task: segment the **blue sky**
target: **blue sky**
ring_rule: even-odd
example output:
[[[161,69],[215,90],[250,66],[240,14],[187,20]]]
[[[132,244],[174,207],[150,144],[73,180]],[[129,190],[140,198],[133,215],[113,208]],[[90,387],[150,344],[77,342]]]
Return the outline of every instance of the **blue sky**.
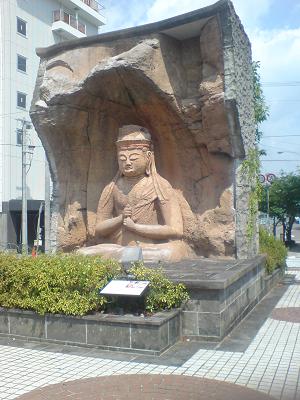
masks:
[[[300,97],[300,0],[233,0],[233,4],[243,24],[252,44],[253,59],[261,62],[260,73],[267,104],[270,108],[269,119],[260,127],[264,135],[260,146],[267,151],[267,156],[262,158],[269,161],[262,161],[262,173],[272,172],[278,174],[282,171],[286,172],[295,171],[300,164],[300,125],[299,121]],[[110,31],[157,21],[200,8],[216,2],[212,0],[174,0],[170,1],[162,0],[102,0],[106,10],[107,25],[102,31]]]

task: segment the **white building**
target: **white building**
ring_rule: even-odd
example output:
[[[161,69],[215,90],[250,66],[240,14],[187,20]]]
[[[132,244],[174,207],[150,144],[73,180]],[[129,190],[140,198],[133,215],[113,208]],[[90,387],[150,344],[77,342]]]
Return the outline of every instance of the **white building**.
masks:
[[[6,247],[8,243],[20,244],[21,240],[22,159],[22,148],[21,144],[23,121],[30,122],[29,111],[39,63],[39,59],[34,51],[38,47],[45,47],[65,40],[74,39],[97,34],[99,27],[105,23],[102,13],[103,8],[97,0],[0,0],[0,137],[0,249]],[[28,170],[27,177],[28,217],[28,241],[31,246],[35,237],[35,233],[38,211],[40,203],[44,198],[45,186],[45,158],[43,148],[33,128],[28,128],[27,133],[27,141],[34,154],[27,153]]]

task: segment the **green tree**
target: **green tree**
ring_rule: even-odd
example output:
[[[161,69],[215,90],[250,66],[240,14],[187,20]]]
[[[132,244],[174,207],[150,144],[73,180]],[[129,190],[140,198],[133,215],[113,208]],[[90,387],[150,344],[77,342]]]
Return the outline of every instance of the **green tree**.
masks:
[[[256,142],[259,143],[262,136],[262,133],[259,128],[259,125],[267,119],[269,115],[269,108],[266,103],[261,84],[259,71],[260,65],[260,61],[253,61],[252,64],[253,89],[254,101],[254,108],[256,128]]]
[[[283,232],[287,242],[291,241],[292,228],[295,221],[295,217],[300,214],[300,170],[295,173],[282,174],[279,178],[275,179],[268,189],[269,191],[269,215],[275,219],[277,224],[279,221],[283,226]],[[267,212],[267,188],[265,188],[263,194],[260,204],[260,211]]]

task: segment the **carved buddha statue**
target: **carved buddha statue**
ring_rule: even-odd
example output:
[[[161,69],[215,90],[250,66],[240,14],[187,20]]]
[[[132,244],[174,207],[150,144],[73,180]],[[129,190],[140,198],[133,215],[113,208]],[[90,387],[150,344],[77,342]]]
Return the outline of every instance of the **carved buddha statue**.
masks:
[[[147,129],[134,125],[128,125],[120,128],[117,143],[117,148],[119,171],[113,180],[104,188],[99,201],[95,231],[95,239],[99,244],[78,250],[81,254],[92,255],[98,254],[108,258],[121,259],[124,246],[136,246],[138,241],[143,251],[143,257],[145,261],[176,261],[188,257],[190,252],[189,247],[182,241],[183,231],[183,220],[176,194],[170,183],[159,175],[156,170],[151,136]]]

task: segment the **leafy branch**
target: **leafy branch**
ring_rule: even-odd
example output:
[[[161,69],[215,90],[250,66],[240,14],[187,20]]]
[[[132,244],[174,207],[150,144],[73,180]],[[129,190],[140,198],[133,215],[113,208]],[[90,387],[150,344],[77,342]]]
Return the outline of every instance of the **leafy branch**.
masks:
[[[256,128],[256,136],[255,134],[256,143],[259,143],[262,137],[262,133],[259,128],[259,125],[267,119],[269,115],[269,108],[266,103],[261,84],[259,71],[260,65],[260,61],[252,61],[252,72],[253,86],[254,108],[254,112]]]

